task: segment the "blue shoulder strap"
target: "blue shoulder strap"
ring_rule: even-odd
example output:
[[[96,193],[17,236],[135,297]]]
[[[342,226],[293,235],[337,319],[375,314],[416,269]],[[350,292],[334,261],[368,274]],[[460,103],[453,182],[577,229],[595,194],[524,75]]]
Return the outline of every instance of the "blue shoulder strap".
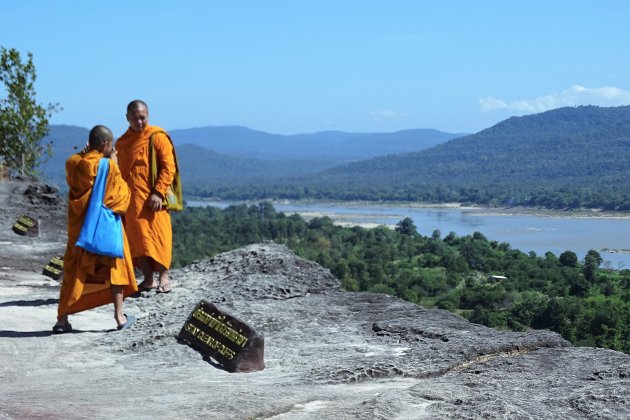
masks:
[[[83,225],[76,245],[85,249],[90,250],[90,244],[96,234],[102,204],[104,195],[109,166],[108,159],[102,158],[100,161],[84,219]]]

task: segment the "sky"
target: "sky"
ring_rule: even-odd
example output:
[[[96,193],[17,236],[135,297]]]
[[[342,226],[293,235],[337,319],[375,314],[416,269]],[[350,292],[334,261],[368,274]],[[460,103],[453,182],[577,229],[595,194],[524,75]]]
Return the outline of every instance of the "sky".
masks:
[[[266,0],[137,1],[0,0],[0,47],[17,49],[24,57],[30,51],[37,71],[35,87],[39,104],[57,103],[64,109],[50,117],[50,123],[87,127],[102,123],[119,135],[126,131],[125,108],[132,99],[142,99],[149,104],[150,123],[170,130],[207,126],[237,125],[277,134],[292,134],[336,130],[350,132],[390,132],[407,129],[430,128],[452,133],[475,133],[510,117],[536,113],[560,107],[585,105],[618,106],[630,104],[629,2],[624,0],[431,0]],[[0,99],[7,97],[0,85]]]

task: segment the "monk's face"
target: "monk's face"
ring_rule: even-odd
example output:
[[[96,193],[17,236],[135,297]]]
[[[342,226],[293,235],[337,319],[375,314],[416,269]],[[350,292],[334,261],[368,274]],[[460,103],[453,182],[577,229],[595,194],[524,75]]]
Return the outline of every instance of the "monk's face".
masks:
[[[132,110],[132,111],[127,113],[126,117],[129,123],[130,128],[134,131],[138,132],[142,132],[148,124],[148,111],[146,107],[141,105],[139,105]]]

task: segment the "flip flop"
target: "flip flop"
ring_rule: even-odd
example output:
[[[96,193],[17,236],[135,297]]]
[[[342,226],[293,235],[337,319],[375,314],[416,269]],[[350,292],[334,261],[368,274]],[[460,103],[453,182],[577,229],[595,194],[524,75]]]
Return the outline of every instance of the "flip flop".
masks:
[[[127,329],[131,327],[135,322],[136,321],[136,317],[133,315],[129,315],[125,314],[126,320],[126,322],[120,325],[118,325],[117,329],[120,330]]]
[[[156,288],[156,293],[163,294],[170,293],[172,289],[170,283],[169,283],[165,285],[161,285]]]
[[[70,323],[66,323],[65,325],[57,325],[53,326],[52,331],[53,334],[62,334],[70,332],[72,332],[72,327]]]
[[[138,291],[141,292],[149,292],[149,291],[157,289],[157,286],[149,287],[144,286],[142,283],[138,285]]]

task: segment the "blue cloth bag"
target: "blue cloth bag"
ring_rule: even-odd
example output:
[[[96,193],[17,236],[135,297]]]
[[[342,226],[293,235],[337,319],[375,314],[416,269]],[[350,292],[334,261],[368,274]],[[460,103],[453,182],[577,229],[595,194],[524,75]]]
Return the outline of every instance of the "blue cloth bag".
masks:
[[[109,160],[103,157],[100,162],[81,231],[78,239],[75,245],[95,254],[119,258],[123,258],[123,245],[122,222],[121,217],[103,204],[104,193],[109,169]]]

